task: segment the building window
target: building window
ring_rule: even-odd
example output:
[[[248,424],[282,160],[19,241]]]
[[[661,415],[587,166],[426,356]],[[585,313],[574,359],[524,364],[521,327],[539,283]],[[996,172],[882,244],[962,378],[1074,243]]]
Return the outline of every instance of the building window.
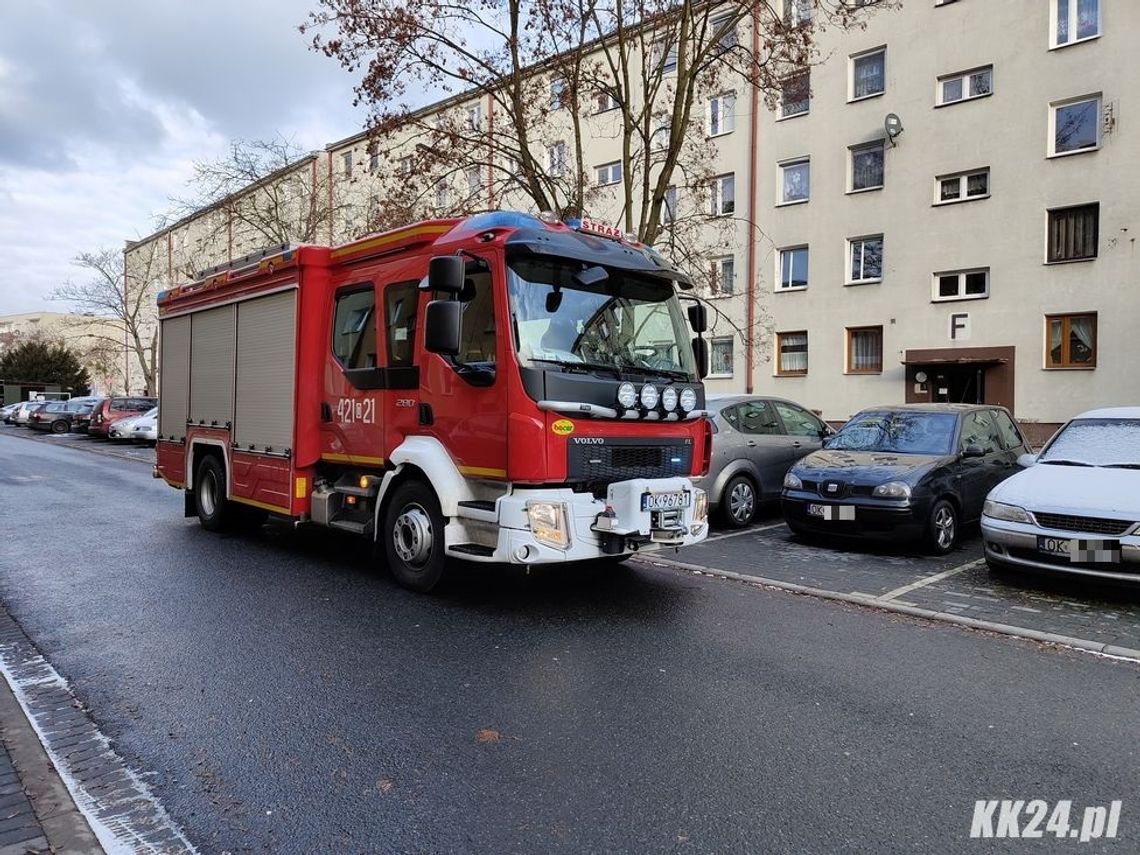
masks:
[[[938,81],[937,104],[943,105],[990,95],[993,90],[993,66],[989,66],[979,69],[940,77]]]
[[[882,188],[884,183],[884,144],[882,140],[871,144],[857,146],[850,149],[850,157],[851,173],[850,188],[852,192],[857,191]]]
[[[1047,263],[1089,260],[1097,257],[1098,249],[1099,203],[1057,209],[1048,210],[1048,234]]]
[[[718,41],[719,45],[722,50],[729,50],[735,47],[738,43],[736,28],[733,20],[733,15],[722,15],[710,20],[711,28],[714,35],[720,33]]]
[[[716,136],[730,133],[734,130],[735,118],[735,94],[727,93],[710,99],[709,105],[708,136]]]
[[[710,353],[711,361],[709,377],[723,378],[732,377],[734,364],[733,343],[733,337],[711,338],[710,347]]]
[[[934,287],[933,300],[937,302],[972,299],[981,299],[989,297],[989,286],[990,274],[989,267],[965,270],[934,273]]]
[[[564,175],[566,168],[566,146],[565,142],[558,142],[548,147],[548,171],[550,176],[555,177],[560,177]]]
[[[806,375],[808,371],[808,335],[806,331],[777,333],[777,366],[776,375],[781,376],[791,376]]]
[[[412,173],[413,162],[411,156],[406,156],[401,158],[400,158],[398,166],[399,175],[404,176],[410,176]]]
[[[446,182],[441,179],[436,183],[435,190],[435,197],[436,207],[440,209],[448,209],[450,202],[450,197],[449,188]]]
[[[369,172],[375,172],[379,167],[379,163],[380,157],[377,145],[373,145],[369,147]]]
[[[612,92],[606,91],[600,91],[595,94],[595,112],[599,114],[618,109],[620,105],[618,100]]]
[[[713,216],[731,215],[735,209],[735,181],[734,174],[727,174],[714,179],[712,186],[712,200],[711,211]]]
[[[885,48],[880,48],[873,51],[851,57],[851,100],[856,100],[882,94],[885,90]]]
[[[785,24],[789,26],[798,26],[810,23],[812,16],[812,0],[783,0],[782,18]]]
[[[1100,0],[1051,0],[1052,11],[1051,22],[1051,47],[1059,47],[1098,37],[1101,33]]]
[[[654,128],[651,135],[650,142],[651,150],[656,151],[662,151],[667,150],[670,144],[672,132],[671,115],[666,113],[661,113],[654,116]]]
[[[467,107],[466,112],[466,127],[470,130],[477,130],[480,128],[482,116],[481,104],[475,104]]]
[[[785,79],[781,84],[781,96],[780,117],[785,118],[793,116],[807,114],[810,110],[810,71],[805,71]]]
[[[1097,336],[1097,313],[1084,313],[1083,314],[1055,315],[1046,316],[1046,333],[1047,337],[1046,368],[1092,368],[1096,366]]]
[[[780,273],[779,290],[794,290],[807,288],[809,279],[809,246],[799,246],[779,250]]]
[[[550,82],[550,110],[556,110],[565,106],[567,90],[567,83],[565,78],[560,77],[553,77]]]
[[[881,281],[882,275],[883,246],[884,241],[882,235],[848,239],[849,277],[847,284],[863,284]]]
[[[1101,106],[1101,97],[1097,95],[1060,102],[1056,102],[1050,105],[1050,156],[1054,156],[1096,149],[1099,145],[1099,137]]]
[[[847,374],[876,374],[882,372],[883,338],[883,326],[847,328]]]
[[[662,199],[660,215],[662,225],[666,225],[675,221],[677,212],[677,188],[674,186],[669,186],[666,190]]]
[[[654,60],[654,65],[663,73],[668,73],[676,70],[678,62],[678,53],[677,44],[669,40],[662,39],[653,43],[652,53]]]
[[[622,180],[622,163],[619,161],[606,164],[596,167],[597,184],[600,186],[606,185],[617,184]]]
[[[989,168],[936,177],[934,204],[938,205],[947,204],[985,198],[989,197]]]
[[[810,197],[810,158],[803,158],[779,164],[781,195],[779,204],[799,203],[808,201]]]
[[[343,177],[348,178],[352,177],[353,163],[353,156],[352,152],[346,152],[342,155]]]
[[[734,294],[735,266],[735,259],[732,255],[712,259],[711,293],[715,295],[727,296]]]
[[[466,170],[466,177],[468,188],[468,192],[469,196],[473,197],[479,194],[482,188],[482,174],[479,166],[471,167]]]

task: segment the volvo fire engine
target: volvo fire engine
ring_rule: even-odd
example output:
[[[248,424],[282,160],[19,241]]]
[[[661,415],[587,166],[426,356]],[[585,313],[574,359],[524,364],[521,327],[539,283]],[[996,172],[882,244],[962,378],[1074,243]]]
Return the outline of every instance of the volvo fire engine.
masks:
[[[707,536],[707,496],[689,480],[707,472],[711,443],[702,384],[707,359],[705,307],[694,300],[684,313],[681,299],[692,283],[658,253],[604,225],[502,211],[465,218],[426,221],[338,246],[278,247],[205,272],[197,281],[160,293],[161,385],[156,475],[185,493],[185,512],[213,532],[269,515],[356,533],[378,542],[396,579],[409,588],[426,592],[437,583],[447,558],[525,565],[598,559],[618,562],[641,550],[694,544]]]

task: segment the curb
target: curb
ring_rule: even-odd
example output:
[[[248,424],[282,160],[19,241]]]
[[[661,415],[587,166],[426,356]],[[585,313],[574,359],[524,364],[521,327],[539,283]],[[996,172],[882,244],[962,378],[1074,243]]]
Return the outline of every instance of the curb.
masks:
[[[670,567],[696,573],[783,590],[788,592],[857,605],[934,621],[952,624],[972,629],[997,633],[1018,638],[1068,647],[1096,654],[1140,662],[1140,650],[1053,633],[1045,632],[892,602],[861,594],[847,594],[776,580],[661,558],[636,557],[632,560],[641,565],[655,569]]]

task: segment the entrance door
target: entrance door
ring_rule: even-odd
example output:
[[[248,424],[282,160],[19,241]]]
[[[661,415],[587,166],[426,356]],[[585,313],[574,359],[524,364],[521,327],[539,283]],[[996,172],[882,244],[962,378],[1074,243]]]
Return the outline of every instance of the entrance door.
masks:
[[[966,365],[943,366],[931,370],[933,386],[932,390],[933,400],[939,403],[958,403],[977,404],[985,402],[985,382],[986,370],[984,366]]]

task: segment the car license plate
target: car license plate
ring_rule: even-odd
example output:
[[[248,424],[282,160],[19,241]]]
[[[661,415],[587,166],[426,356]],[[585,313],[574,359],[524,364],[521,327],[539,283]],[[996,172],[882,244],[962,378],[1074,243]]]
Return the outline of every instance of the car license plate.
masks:
[[[810,503],[807,507],[807,515],[827,520],[855,520],[855,507],[847,505],[829,505]]]
[[[642,494],[641,509],[645,511],[682,509],[690,507],[692,499],[690,491],[678,491],[665,493],[646,493]]]
[[[1038,551],[1046,555],[1068,557],[1073,563],[1119,563],[1121,559],[1119,540],[1079,539],[1062,538],[1039,536],[1037,540]]]

